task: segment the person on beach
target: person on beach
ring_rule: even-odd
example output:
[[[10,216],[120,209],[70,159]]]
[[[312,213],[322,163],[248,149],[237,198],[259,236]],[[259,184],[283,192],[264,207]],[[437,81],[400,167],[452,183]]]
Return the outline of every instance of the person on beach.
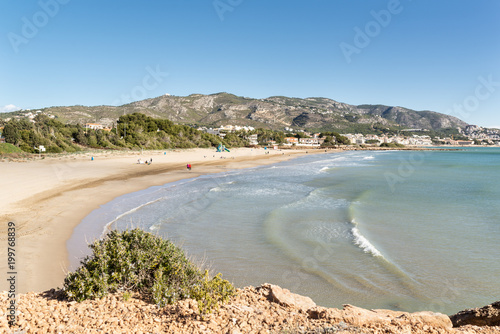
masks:
[[[187,168],[190,172],[191,168],[191,164],[188,163],[187,166]]]

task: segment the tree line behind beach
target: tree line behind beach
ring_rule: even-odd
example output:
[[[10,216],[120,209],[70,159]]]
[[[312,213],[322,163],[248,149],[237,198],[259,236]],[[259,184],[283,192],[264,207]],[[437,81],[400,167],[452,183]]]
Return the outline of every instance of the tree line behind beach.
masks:
[[[65,124],[44,114],[38,114],[32,121],[26,118],[14,119],[4,122],[2,134],[7,144],[0,144],[5,146],[10,144],[9,151],[18,150],[29,153],[44,153],[39,151],[40,146],[44,147],[46,153],[78,152],[87,149],[136,149],[157,150],[179,148],[207,148],[222,145],[228,148],[250,146],[248,139],[250,135],[257,135],[259,145],[282,144],[286,142],[285,137],[290,135],[280,131],[260,128],[248,131],[225,132],[223,137],[201,131],[191,126],[176,124],[170,120],[153,118],[141,113],[125,114],[120,117],[113,128],[94,129],[76,124]],[[349,144],[349,139],[335,132],[325,132],[320,134],[324,141],[323,147]],[[299,138],[307,137],[301,131],[292,135]]]
[[[6,123],[2,132],[6,142],[20,148],[23,152],[38,153],[39,146],[44,146],[47,153],[76,152],[87,148],[108,149],[160,149],[183,148],[204,148],[216,146],[222,144],[228,147],[240,147],[248,144],[247,140],[237,135],[229,134],[223,139],[217,136],[199,131],[186,125],[179,125],[165,119],[155,119],[139,113],[122,115],[117,122],[117,126],[112,129],[100,129],[96,130],[85,128],[80,125],[65,124],[57,120],[44,115],[37,115],[32,123],[29,119],[13,119]]]

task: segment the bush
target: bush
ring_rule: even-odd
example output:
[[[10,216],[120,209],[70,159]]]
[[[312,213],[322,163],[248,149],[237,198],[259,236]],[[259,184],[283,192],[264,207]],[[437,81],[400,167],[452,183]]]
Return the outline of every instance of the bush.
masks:
[[[63,149],[56,145],[50,145],[47,149],[47,153],[59,153],[63,152]]]
[[[397,148],[401,148],[406,147],[402,144],[396,143],[384,143],[380,144],[380,147]]]
[[[15,153],[23,152],[22,150],[14,145],[7,143],[0,143],[0,154],[4,154]]]
[[[226,302],[230,296],[234,295],[235,289],[227,280],[223,280],[219,274],[213,278],[209,277],[208,271],[203,272],[191,262],[187,258],[182,250],[169,241],[138,229],[122,232],[112,231],[104,239],[94,242],[90,247],[93,251],[92,255],[85,258],[78,269],[65,278],[63,291],[67,298],[78,301],[103,297],[109,293],[120,291],[127,292],[138,292],[160,307],[170,304],[182,299],[192,298],[198,301],[200,313],[207,313],[218,307],[218,302]]]

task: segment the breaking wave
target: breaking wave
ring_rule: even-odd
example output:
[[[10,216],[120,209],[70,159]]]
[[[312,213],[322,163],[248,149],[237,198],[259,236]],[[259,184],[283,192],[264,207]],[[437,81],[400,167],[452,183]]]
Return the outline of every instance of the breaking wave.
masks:
[[[116,222],[122,218],[143,208],[152,204],[160,201],[164,199],[166,197],[161,197],[159,198],[140,205],[125,212],[117,216],[113,220],[109,222],[105,225],[101,234],[99,238],[102,239],[111,229],[111,225]]]
[[[357,225],[353,220],[354,227],[352,227],[351,231],[353,236],[353,240],[354,244],[361,248],[365,253],[371,254],[376,257],[383,257],[382,253],[364,236],[361,233],[357,227]]]

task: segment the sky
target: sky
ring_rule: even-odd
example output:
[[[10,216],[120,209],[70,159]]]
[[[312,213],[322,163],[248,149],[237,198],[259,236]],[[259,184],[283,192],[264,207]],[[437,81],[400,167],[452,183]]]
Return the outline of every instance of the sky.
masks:
[[[500,1],[494,0],[384,0],[303,0],[150,0],[146,1],[76,0],[1,0],[0,5],[0,111],[72,105],[118,105],[166,94],[184,96],[196,93],[209,94],[224,92],[254,98],[263,98],[279,95],[294,97],[324,97],[351,104],[382,104],[420,110],[430,110],[453,115],[468,123],[488,127],[500,127]]]

